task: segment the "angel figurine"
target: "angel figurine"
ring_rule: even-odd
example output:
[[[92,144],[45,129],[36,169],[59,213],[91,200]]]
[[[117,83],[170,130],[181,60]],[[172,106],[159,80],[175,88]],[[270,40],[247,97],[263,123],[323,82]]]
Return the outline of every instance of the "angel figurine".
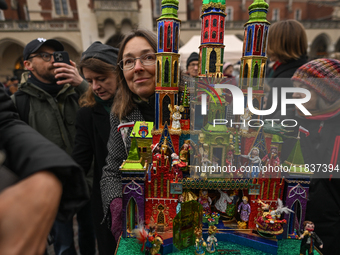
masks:
[[[216,226],[209,226],[208,233],[209,235],[207,239],[207,244],[206,251],[209,253],[214,253],[216,250],[217,245],[218,247],[217,237],[216,239],[215,235],[218,231]]]
[[[253,147],[248,154],[249,155],[242,155],[240,156],[248,159],[248,164],[250,171],[247,172],[247,178],[250,178],[250,176],[253,178],[257,178],[259,175],[260,170],[261,166],[261,159],[259,156],[259,150],[257,147]]]
[[[181,105],[182,106],[175,105],[172,107],[169,103],[168,108],[170,111],[170,119],[172,122],[171,126],[171,130],[177,130],[175,131],[181,130],[180,118],[181,120],[182,115],[179,113],[184,111],[184,107]]]

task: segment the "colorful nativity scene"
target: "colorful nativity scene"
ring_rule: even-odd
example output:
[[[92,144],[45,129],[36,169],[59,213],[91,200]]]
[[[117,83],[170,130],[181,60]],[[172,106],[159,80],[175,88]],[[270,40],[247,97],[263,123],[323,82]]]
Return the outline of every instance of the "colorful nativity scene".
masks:
[[[244,26],[244,43],[241,62],[239,86],[232,85],[244,93],[244,114],[233,115],[233,98],[229,89],[224,89],[229,80],[222,75],[224,48],[229,42],[224,42],[225,10],[226,5],[225,0],[203,0],[201,19],[201,44],[199,48],[199,74],[197,78],[188,78],[186,82],[181,81],[179,68],[180,58],[179,49],[180,21],[177,16],[178,0],[162,0],[162,14],[157,21],[158,50],[156,64],[156,93],[155,122],[136,122],[131,133],[131,147],[128,157],[120,167],[123,183],[123,240],[135,239],[143,244],[138,247],[146,254],[168,254],[182,251],[193,246],[191,254],[243,254],[239,251],[222,247],[220,242],[229,242],[252,248],[262,254],[278,254],[278,241],[285,239],[301,239],[303,233],[310,175],[303,167],[304,163],[298,138],[288,160],[280,162],[280,152],[282,145],[282,136],[287,133],[281,128],[267,123],[261,126],[254,125],[263,118],[250,112],[248,102],[252,102],[254,108],[262,110],[264,96],[264,80],[266,65],[266,47],[270,24],[266,19],[269,6],[264,0],[255,0],[249,7],[249,20]],[[281,169],[285,167],[289,170],[284,177],[281,171],[265,171],[264,169]],[[216,120],[229,120],[222,123],[216,124]],[[293,244],[300,247],[301,240]],[[248,88],[252,88],[252,93],[248,94]]]

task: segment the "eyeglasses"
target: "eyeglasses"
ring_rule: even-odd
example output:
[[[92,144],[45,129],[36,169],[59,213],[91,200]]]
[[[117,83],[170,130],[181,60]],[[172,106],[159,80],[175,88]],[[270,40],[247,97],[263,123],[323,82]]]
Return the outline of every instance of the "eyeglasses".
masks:
[[[51,60],[51,56],[54,55],[46,52],[42,52],[40,53],[36,53],[38,54],[29,57],[28,59],[30,59],[38,56],[42,58],[45,62],[49,62]]]
[[[136,63],[136,60],[139,59],[142,65],[146,66],[155,64],[156,62],[156,54],[154,53],[148,53],[143,55],[142,55],[138,58],[126,58],[122,59],[119,63],[120,68],[125,71],[130,70],[134,68]]]

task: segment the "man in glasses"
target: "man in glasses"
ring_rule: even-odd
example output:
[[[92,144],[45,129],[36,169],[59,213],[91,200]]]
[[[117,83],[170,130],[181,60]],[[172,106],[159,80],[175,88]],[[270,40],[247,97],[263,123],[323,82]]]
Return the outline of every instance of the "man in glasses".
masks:
[[[56,62],[52,54],[56,51],[63,51],[64,47],[59,41],[52,39],[37,38],[26,45],[23,52],[24,65],[28,72],[23,73],[19,90],[12,97],[18,111],[20,119],[25,122],[49,140],[71,155],[73,148],[76,131],[75,125],[76,119],[76,114],[79,108],[78,102],[80,95],[84,93],[88,88],[88,84],[79,74],[74,62],[70,61],[71,65],[64,63]],[[76,254],[74,247],[72,221],[62,222],[57,220],[53,227],[55,238],[54,246],[56,254],[62,254],[62,252],[67,252],[67,254]],[[95,243],[93,237],[93,244]]]
[[[192,77],[197,77],[198,75],[198,69],[199,57],[198,53],[194,52],[193,51],[187,60],[187,65],[186,63],[187,70],[187,74]]]

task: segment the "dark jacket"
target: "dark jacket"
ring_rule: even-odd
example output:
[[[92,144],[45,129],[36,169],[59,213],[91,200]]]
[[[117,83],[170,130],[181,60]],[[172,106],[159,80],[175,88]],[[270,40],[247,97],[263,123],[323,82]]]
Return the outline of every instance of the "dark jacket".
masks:
[[[19,118],[12,100],[6,95],[4,89],[0,86],[0,150],[5,150],[7,157],[5,165],[15,173],[21,179],[31,175],[42,170],[48,170],[54,173],[60,180],[63,186],[63,192],[59,209],[58,217],[60,220],[71,219],[75,212],[84,205],[89,197],[88,189],[85,181],[83,172],[79,166],[62,150],[42,136],[36,131],[19,119]]]
[[[307,138],[302,132],[300,135],[301,148],[305,164],[312,168],[314,164],[324,164],[329,165],[333,156],[337,156],[337,161],[335,167],[337,166],[339,170],[331,172],[327,171],[324,174],[321,169],[317,174],[317,165],[315,165],[315,172],[310,184],[308,201],[307,206],[307,211],[305,219],[314,222],[316,231],[324,244],[324,248],[320,250],[324,254],[338,254],[340,247],[340,242],[337,240],[340,235],[340,148],[335,144],[336,137],[340,138],[340,114],[324,121],[316,120],[308,120],[302,117],[297,117],[295,113],[295,109],[290,108],[287,112],[287,116],[280,118],[289,119],[294,119],[298,121],[298,124],[291,135],[297,137],[298,129],[300,125],[308,130],[310,134]],[[281,157],[282,161],[286,160],[296,143],[296,139],[285,139],[282,149]],[[275,118],[279,118],[277,115]]]
[[[105,110],[103,106],[98,103],[93,107],[84,107],[79,110],[77,114],[75,143],[72,155],[73,159],[80,165],[81,165],[87,174],[92,166],[92,162],[94,162],[93,185],[91,201],[92,199],[92,211],[99,252],[101,254],[113,254],[115,250],[115,240],[111,232],[106,225],[101,223],[104,216],[102,208],[102,202],[100,188],[100,182],[102,174],[102,169],[105,165],[105,160],[108,153],[107,147],[107,143],[109,139],[110,131],[110,122],[109,113]]]
[[[281,110],[281,88],[286,87],[293,87],[293,83],[290,79],[298,68],[304,64],[308,62],[307,56],[302,56],[302,57],[296,60],[292,60],[284,64],[282,64],[272,73],[271,77],[267,78],[266,77],[266,82],[270,87],[271,89],[275,87],[278,91],[278,104],[276,110],[273,114],[266,116],[270,120],[275,114]],[[270,109],[272,105],[273,100],[272,95],[272,90],[271,90],[268,96],[266,109]],[[292,93],[288,93],[286,97],[287,98],[292,98]]]
[[[76,88],[67,83],[54,99],[49,93],[48,93],[34,84],[27,81],[29,73],[23,73],[19,91],[28,95],[29,99],[27,107],[29,107],[28,121],[27,123],[45,137],[57,145],[68,153],[71,154],[73,147],[75,132],[75,125],[76,113],[79,109],[78,102],[79,96],[86,91],[88,86],[85,81]],[[17,107],[20,103],[19,100],[23,100],[23,97],[16,96],[18,92],[12,98]],[[26,121],[23,116],[19,116],[22,120]],[[22,114],[19,108],[19,114],[22,115]]]

